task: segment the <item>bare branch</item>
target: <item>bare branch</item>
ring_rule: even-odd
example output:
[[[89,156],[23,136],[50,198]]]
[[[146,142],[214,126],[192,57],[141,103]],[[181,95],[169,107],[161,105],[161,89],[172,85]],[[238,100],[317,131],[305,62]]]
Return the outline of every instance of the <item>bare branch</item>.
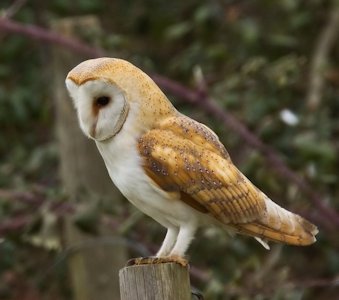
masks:
[[[78,40],[65,37],[52,31],[47,30],[37,26],[31,25],[24,25],[6,18],[0,18],[0,30],[4,31],[25,36],[35,40],[41,41],[49,43],[56,44],[69,49],[75,52],[81,53],[90,57],[98,57],[104,55],[104,51],[98,48],[91,47],[84,43]]]
[[[338,40],[337,38],[339,31],[339,6],[338,1],[335,0],[329,14],[328,22],[321,32],[317,40],[313,55],[311,61],[311,66],[309,84],[309,88],[307,96],[307,105],[310,110],[315,111],[319,106],[321,102],[325,80],[324,73],[328,63],[328,59],[329,53],[331,49],[335,44]]]

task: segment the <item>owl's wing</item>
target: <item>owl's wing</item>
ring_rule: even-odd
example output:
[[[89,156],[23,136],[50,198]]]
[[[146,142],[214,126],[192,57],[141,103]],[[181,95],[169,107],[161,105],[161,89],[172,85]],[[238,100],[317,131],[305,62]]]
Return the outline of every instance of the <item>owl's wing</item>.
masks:
[[[176,192],[182,201],[201,212],[210,214],[225,224],[246,223],[257,219],[265,212],[265,202],[262,194],[232,163],[227,152],[214,133],[204,125],[182,116],[167,120],[157,128],[149,131],[139,139],[138,146],[139,152],[143,159],[143,166],[148,176],[162,189],[169,192]]]

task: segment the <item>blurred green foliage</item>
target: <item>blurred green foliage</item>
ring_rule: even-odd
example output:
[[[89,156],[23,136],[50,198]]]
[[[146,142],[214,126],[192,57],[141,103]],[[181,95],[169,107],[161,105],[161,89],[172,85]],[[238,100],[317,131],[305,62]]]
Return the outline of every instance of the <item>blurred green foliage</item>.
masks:
[[[314,189],[319,190],[332,207],[339,209],[338,159],[339,117],[339,43],[334,44],[325,73],[326,80],[320,105],[315,111],[308,109],[306,101],[312,55],[319,33],[327,21],[332,2],[317,0],[257,0],[249,1],[215,0],[211,1],[107,0],[53,0],[49,1],[35,0],[26,3],[13,18],[18,21],[48,27],[51,21],[66,17],[93,14],[99,17],[105,32],[99,39],[100,45],[114,56],[125,58],[138,65],[148,73],[156,72],[195,88],[194,69],[200,67],[209,86],[209,92],[223,108],[232,112],[265,142],[275,148],[289,166],[311,182]],[[33,186],[43,186],[48,200],[63,201],[57,174],[58,156],[54,141],[53,116],[53,95],[54,91],[50,49],[55,47],[0,31],[0,188],[24,192],[31,191]],[[194,284],[203,290],[207,299],[335,299],[339,294],[339,287],[313,284],[319,279],[339,277],[339,245],[338,236],[321,231],[317,245],[303,249],[275,246],[269,254],[251,239],[240,237],[230,238],[218,229],[208,228],[201,232],[189,251],[193,265],[205,270],[211,275],[207,282],[193,280]],[[58,284],[59,278],[64,278],[66,266],[64,261],[50,270],[57,253],[31,244],[27,239],[32,226],[39,226],[40,211],[30,209],[28,205],[8,201],[0,195],[0,223],[27,213],[36,221],[23,230],[14,231],[0,243],[0,299],[21,299],[13,289],[20,287],[18,279],[26,290],[34,290],[50,299],[66,299],[68,292],[66,283]],[[201,111],[169,95],[178,109],[213,128],[220,136],[234,160],[253,182],[279,203],[293,210],[314,210],[310,202],[290,183],[274,175],[264,162],[264,158],[254,150],[247,147],[235,134]],[[163,233],[154,222],[144,219],[126,235],[132,238],[138,233],[146,236],[142,242],[160,245]],[[297,119],[296,124],[292,124],[282,116],[286,109]],[[5,10],[13,1],[3,0],[0,5],[0,10]],[[38,280],[47,269],[49,284]]]

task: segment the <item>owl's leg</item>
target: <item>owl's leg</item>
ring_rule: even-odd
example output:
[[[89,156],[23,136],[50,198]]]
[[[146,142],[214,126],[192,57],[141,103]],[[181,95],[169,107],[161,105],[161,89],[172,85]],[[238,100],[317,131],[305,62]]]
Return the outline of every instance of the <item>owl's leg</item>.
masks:
[[[185,267],[188,265],[188,261],[184,257],[185,252],[187,249],[190,243],[193,238],[197,228],[196,223],[190,223],[180,227],[178,234],[178,228],[174,231],[168,231],[165,238],[164,243],[158,253],[156,257],[151,257],[137,258],[129,261],[128,265],[137,264],[135,265],[148,264],[154,264],[175,262]],[[170,252],[168,256],[157,256],[163,248],[165,243],[166,251],[170,246],[170,242],[174,242],[176,234],[177,234],[177,238],[173,248]]]
[[[168,227],[168,229],[165,238],[161,247],[158,252],[157,251],[156,257],[160,257],[168,255],[173,247],[175,243],[176,239],[178,235],[179,229],[176,227]]]
[[[185,253],[191,242],[197,229],[197,227],[195,223],[190,223],[192,224],[185,224],[184,226],[180,227],[179,233],[177,237],[177,240],[173,248],[168,257],[169,260],[174,261],[184,266],[187,265],[187,261],[184,257]]]

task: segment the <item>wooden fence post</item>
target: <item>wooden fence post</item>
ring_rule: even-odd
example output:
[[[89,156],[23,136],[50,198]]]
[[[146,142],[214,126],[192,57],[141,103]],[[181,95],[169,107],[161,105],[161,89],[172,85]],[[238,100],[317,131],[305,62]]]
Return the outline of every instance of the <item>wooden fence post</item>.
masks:
[[[176,263],[162,263],[160,264],[152,264],[128,266],[121,269],[119,273],[120,287],[120,292],[121,300],[191,300],[191,291],[188,267],[184,267]]]

